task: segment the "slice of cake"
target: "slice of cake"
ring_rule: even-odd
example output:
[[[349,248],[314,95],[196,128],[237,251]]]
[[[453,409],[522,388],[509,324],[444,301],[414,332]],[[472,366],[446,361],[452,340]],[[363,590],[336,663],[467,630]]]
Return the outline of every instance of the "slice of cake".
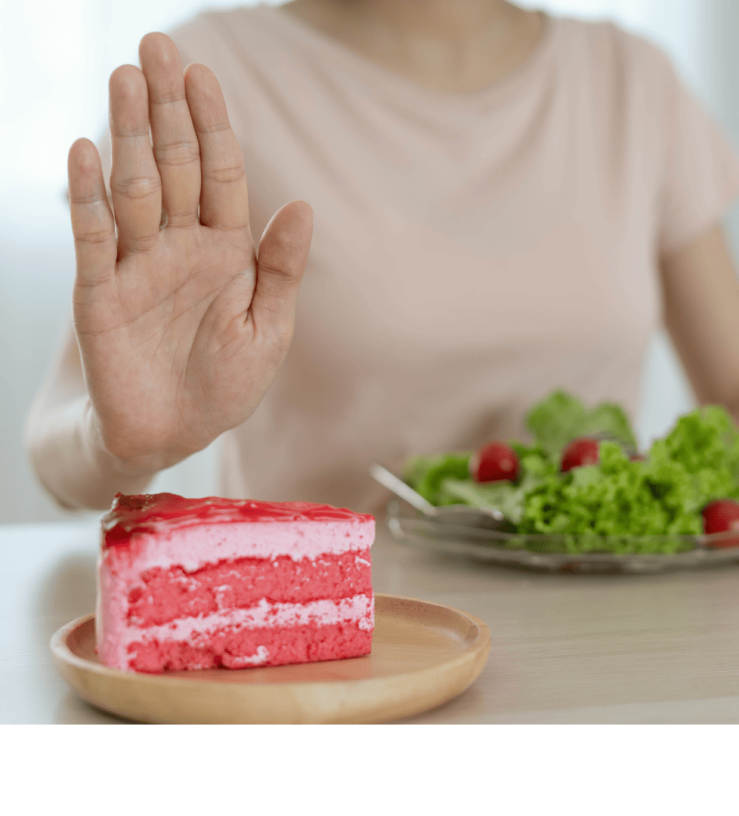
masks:
[[[374,517],[342,509],[302,502],[274,503],[216,498],[190,499],[164,493],[154,495],[118,496],[102,523],[102,545],[98,576],[97,649],[102,664],[118,669],[148,672],[219,667],[240,668],[331,660],[369,654],[375,617],[371,581],[370,547],[374,537]]]

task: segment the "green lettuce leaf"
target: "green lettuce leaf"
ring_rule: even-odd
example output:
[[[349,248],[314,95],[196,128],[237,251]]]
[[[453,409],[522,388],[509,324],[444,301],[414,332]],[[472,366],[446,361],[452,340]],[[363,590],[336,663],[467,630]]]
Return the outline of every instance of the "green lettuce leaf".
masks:
[[[566,444],[577,436],[577,431],[584,424],[587,414],[586,410],[581,401],[566,392],[560,390],[554,392],[534,406],[529,412],[526,418],[526,426],[533,436],[538,446],[550,457],[557,457]]]
[[[614,403],[603,403],[588,411],[583,425],[577,432],[576,436],[586,436],[594,434],[607,435],[616,441],[636,450],[638,446],[630,421],[625,411],[618,405]]]
[[[621,407],[613,403],[603,403],[588,410],[579,399],[561,390],[554,392],[531,409],[526,418],[526,426],[532,434],[539,448],[552,458],[559,458],[562,450],[569,442],[578,437],[597,435],[605,435],[615,441],[634,449],[637,449],[637,442],[627,415]]]
[[[519,455],[520,468],[519,473],[519,485],[521,489],[527,492],[549,479],[557,477],[559,469],[558,461],[551,459],[539,448],[532,448],[526,451],[522,451]]]
[[[694,498],[690,481],[679,466],[670,473],[662,471],[662,488],[679,501],[666,503],[654,488],[650,463],[629,460],[617,443],[603,442],[600,447],[600,464],[592,466],[577,468],[557,478],[551,478],[527,494],[519,530],[525,533],[606,536],[691,535],[701,533],[702,524],[700,516],[693,508]]]
[[[554,462],[548,458],[542,449],[536,446],[528,446],[514,441],[509,443],[520,460],[519,479],[516,483],[506,480],[478,484],[465,473],[464,478],[447,477],[442,480],[438,491],[439,503],[444,504],[460,503],[478,507],[491,507],[501,510],[505,517],[515,525],[521,521],[526,494],[545,480],[557,475],[557,468]]]
[[[653,482],[663,501],[672,506],[679,505],[697,514],[710,501],[721,498],[739,499],[739,432],[728,413],[721,406],[706,406],[695,410],[679,418],[673,428],[665,438],[655,441],[650,449],[648,459]],[[680,478],[674,475],[678,470],[681,474]]]
[[[441,491],[441,485],[444,479],[448,478],[461,479],[469,479],[469,460],[472,453],[466,452],[455,452],[431,456],[416,456],[407,461],[404,471],[404,479],[408,484],[428,501],[435,505],[460,503],[456,500],[453,500]]]
[[[482,508],[486,507],[500,510],[506,518],[514,524],[519,524],[522,516],[525,497],[525,490],[509,481],[499,481],[482,484],[469,480],[447,478],[442,481],[440,492],[446,503],[460,503]]]

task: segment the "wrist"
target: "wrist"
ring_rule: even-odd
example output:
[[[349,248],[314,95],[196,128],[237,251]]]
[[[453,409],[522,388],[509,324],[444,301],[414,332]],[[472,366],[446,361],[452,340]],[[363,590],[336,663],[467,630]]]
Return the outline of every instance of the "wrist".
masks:
[[[98,467],[105,472],[111,473],[128,483],[138,483],[147,484],[158,472],[174,465],[186,458],[186,455],[153,453],[149,454],[124,456],[113,451],[108,445],[96,412],[92,404],[88,398],[85,406],[84,415],[85,437],[89,444],[90,454]]]

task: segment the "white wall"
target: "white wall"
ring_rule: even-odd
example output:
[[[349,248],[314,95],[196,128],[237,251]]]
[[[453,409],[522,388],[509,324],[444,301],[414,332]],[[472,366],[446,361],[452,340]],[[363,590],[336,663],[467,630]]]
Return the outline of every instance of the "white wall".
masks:
[[[0,522],[42,520],[64,517],[35,485],[22,448],[21,429],[25,412],[69,315],[74,256],[64,196],[67,148],[79,135],[97,139],[107,119],[107,75],[121,62],[135,62],[138,39],[149,30],[165,30],[202,7],[238,4],[180,0],[0,0],[0,429]],[[734,56],[734,32],[739,31],[739,4],[734,0],[539,0],[522,4],[586,16],[609,16],[657,40],[671,52],[686,78],[726,126],[739,146],[739,110],[733,112],[731,104],[739,86],[739,62]],[[665,339],[657,337],[645,367],[645,391],[638,422],[642,443],[665,431],[677,415],[690,408],[693,400]],[[207,450],[159,477],[154,489],[170,489],[192,495],[204,495],[215,490],[215,455]],[[731,236],[739,249],[739,213],[731,215]]]

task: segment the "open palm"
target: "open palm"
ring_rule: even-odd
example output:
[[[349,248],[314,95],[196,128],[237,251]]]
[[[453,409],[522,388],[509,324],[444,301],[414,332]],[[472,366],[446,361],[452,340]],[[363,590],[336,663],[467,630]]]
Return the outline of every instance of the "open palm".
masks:
[[[95,422],[108,451],[134,470],[153,471],[174,464],[248,418],[266,392],[286,354],[292,336],[296,299],[311,240],[312,210],[302,201],[286,205],[273,217],[261,241],[257,258],[249,223],[247,188],[242,154],[230,126],[221,89],[214,75],[204,65],[190,65],[184,76],[176,45],[164,34],[148,34],[140,44],[141,70],[133,66],[118,67],[109,80],[113,161],[110,184],[113,212],[107,200],[100,159],[90,140],[77,140],[69,152],[69,188],[77,258],[77,275],[74,293],[74,323]]]

